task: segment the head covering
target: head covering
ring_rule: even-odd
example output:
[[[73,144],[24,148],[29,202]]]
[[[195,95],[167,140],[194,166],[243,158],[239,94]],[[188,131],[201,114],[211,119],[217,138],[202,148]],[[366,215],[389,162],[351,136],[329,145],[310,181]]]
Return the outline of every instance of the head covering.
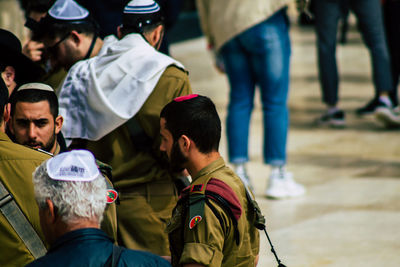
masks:
[[[122,19],[122,23],[123,27],[135,29],[138,33],[143,33],[143,26],[155,24],[161,22],[165,18],[163,18],[160,6],[153,0],[132,0],[125,6]]]
[[[35,89],[38,90],[54,92],[54,89],[50,86],[46,84],[40,83],[29,83],[22,85],[16,90],[19,91],[31,89]]]
[[[49,10],[48,12],[49,16],[50,16],[55,19],[58,20],[69,22],[86,19],[89,15],[89,11],[81,6],[73,0],[59,0],[54,3],[54,4]]]
[[[92,153],[87,150],[72,150],[72,151],[61,153],[50,159],[46,163],[47,172],[50,178],[54,180],[69,181],[88,182],[93,180],[100,176],[100,173],[96,164],[95,158]]]
[[[83,7],[73,0],[57,0],[51,7],[48,11],[46,16],[36,23],[31,23],[24,25],[30,28],[34,33],[34,38],[39,39],[43,36],[54,23],[77,24],[88,23],[92,23],[96,27],[95,23],[91,17],[89,11]]]
[[[44,74],[44,70],[38,65],[29,58],[22,53],[22,48],[21,43],[17,37],[12,33],[4,29],[0,29],[0,65],[7,66],[11,66],[15,68],[16,72],[17,79],[22,82],[29,82],[38,80]]]

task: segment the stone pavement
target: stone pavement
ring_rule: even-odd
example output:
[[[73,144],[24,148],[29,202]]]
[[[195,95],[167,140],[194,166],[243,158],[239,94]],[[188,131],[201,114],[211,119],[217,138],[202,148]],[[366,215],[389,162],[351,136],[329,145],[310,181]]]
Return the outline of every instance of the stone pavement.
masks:
[[[271,200],[263,197],[270,169],[262,163],[262,120],[260,103],[257,97],[251,125],[249,174],[254,185],[256,197],[267,220],[267,229],[277,252],[284,264],[290,267],[337,266],[400,266],[400,178],[400,130],[387,131],[372,118],[359,118],[354,114],[354,110],[369,101],[373,95],[369,54],[354,26],[350,30],[347,45],[338,47],[338,59],[341,75],[340,107],[346,111],[347,119],[347,127],[343,129],[319,128],[313,124],[314,119],[323,111],[324,107],[321,103],[316,64],[315,36],[312,28],[301,28],[294,24],[291,30],[292,52],[291,90],[289,104],[291,115],[291,120],[288,144],[288,168],[294,175],[295,179],[306,186],[307,194],[302,198],[283,200]],[[206,42],[203,37],[171,45],[171,53],[187,67],[194,91],[209,96],[216,104],[222,120],[224,131],[228,96],[228,85],[225,75],[216,72],[212,64],[211,55],[205,50]],[[278,266],[262,233],[259,266]],[[221,153],[226,158],[226,137],[224,133],[221,143]]]

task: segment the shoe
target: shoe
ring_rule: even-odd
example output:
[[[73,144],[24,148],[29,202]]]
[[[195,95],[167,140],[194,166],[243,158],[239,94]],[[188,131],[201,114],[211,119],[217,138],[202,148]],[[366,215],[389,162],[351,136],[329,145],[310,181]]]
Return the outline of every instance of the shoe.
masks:
[[[378,121],[382,122],[385,127],[388,128],[399,128],[400,126],[400,108],[399,106],[393,109],[392,109],[385,107],[380,107],[376,109],[375,116],[376,117]]]
[[[356,110],[356,114],[360,116],[370,115],[375,113],[376,109],[380,107],[392,108],[391,105],[389,105],[385,103],[378,98],[374,98],[364,106]]]
[[[265,192],[266,197],[270,198],[279,199],[294,197],[298,197],[305,194],[305,189],[302,185],[295,182],[293,178],[291,173],[285,171],[280,170],[278,171],[272,172],[269,178],[268,184],[267,188]]]
[[[242,181],[245,186],[249,188],[250,188],[251,191],[253,191],[253,187],[249,178],[247,174],[247,172],[244,164],[238,164],[234,166],[234,170],[235,172]]]
[[[338,110],[334,112],[327,112],[317,119],[316,122],[317,125],[325,125],[333,127],[344,127],[345,125],[345,114],[342,110]]]

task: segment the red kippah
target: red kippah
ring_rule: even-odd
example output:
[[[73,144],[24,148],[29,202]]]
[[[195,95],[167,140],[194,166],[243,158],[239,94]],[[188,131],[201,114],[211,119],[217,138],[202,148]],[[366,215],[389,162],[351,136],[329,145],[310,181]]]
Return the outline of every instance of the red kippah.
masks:
[[[175,102],[180,102],[194,98],[198,96],[198,94],[189,94],[191,95],[181,96],[174,99]]]

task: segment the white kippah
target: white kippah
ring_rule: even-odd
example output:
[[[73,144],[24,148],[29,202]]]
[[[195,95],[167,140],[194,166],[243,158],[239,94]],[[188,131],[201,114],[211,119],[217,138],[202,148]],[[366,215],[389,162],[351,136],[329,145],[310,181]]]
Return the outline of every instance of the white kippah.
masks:
[[[54,92],[53,88],[50,86],[46,84],[40,83],[29,83],[22,85],[16,90],[19,91],[30,89],[33,89],[47,91]]]
[[[54,157],[50,159],[46,162],[47,171],[50,178],[54,180],[71,181],[77,181],[86,182],[91,181],[97,178],[100,174],[96,164],[95,159],[92,153],[86,150],[72,150],[72,151],[59,154]]]
[[[160,11],[160,7],[155,1],[151,0],[132,0],[125,6],[124,11],[125,14],[147,14],[154,13]]]
[[[89,11],[81,6],[73,0],[57,0],[54,4],[49,10],[48,12],[50,16],[56,19],[61,20],[80,20],[84,19],[89,16]]]

